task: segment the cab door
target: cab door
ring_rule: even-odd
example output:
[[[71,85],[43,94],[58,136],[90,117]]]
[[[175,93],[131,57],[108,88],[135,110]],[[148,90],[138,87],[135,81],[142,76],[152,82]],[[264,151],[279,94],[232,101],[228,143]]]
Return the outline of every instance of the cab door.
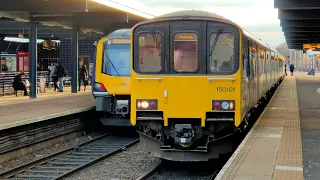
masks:
[[[205,96],[207,93],[206,85],[208,82],[205,76],[206,72],[206,22],[202,21],[172,21],[166,29],[167,38],[165,43],[171,45],[166,47],[166,52],[169,52],[166,58],[168,61],[168,67],[167,72],[171,76],[164,76],[162,83],[165,104],[163,108],[165,119],[170,118],[202,118],[204,114],[200,110],[200,109],[204,110],[206,106],[206,101]]]

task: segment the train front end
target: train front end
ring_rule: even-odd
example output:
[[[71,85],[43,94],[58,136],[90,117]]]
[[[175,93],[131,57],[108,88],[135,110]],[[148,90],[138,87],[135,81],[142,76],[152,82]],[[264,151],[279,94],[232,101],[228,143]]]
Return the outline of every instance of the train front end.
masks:
[[[131,92],[130,79],[130,29],[123,29],[115,31],[99,41],[97,45],[95,68],[95,77],[93,85],[93,94],[96,99],[96,110],[100,116],[100,120],[103,125],[116,126],[132,126],[130,119],[130,96]]]
[[[132,88],[131,115],[131,124],[139,126],[140,142],[140,147],[154,156],[173,161],[206,161],[210,159],[217,158],[222,154],[232,152],[232,139],[235,129],[241,122],[241,92],[240,49],[240,33],[237,27],[224,21],[218,21],[218,18],[198,17],[190,17],[175,15],[172,19],[171,15],[141,23],[135,26],[132,30],[131,84]]]

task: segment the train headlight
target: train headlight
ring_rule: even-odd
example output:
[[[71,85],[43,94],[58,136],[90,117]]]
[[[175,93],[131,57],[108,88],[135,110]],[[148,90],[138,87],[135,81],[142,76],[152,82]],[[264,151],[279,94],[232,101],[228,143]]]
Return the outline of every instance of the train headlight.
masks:
[[[137,100],[137,110],[157,110],[157,105],[158,107],[157,101],[158,100]]]
[[[213,100],[212,103],[212,110],[216,110],[229,111],[233,111],[235,108],[235,101],[233,100]]]
[[[149,103],[146,101],[142,101],[141,104],[141,108],[146,109],[149,107]]]

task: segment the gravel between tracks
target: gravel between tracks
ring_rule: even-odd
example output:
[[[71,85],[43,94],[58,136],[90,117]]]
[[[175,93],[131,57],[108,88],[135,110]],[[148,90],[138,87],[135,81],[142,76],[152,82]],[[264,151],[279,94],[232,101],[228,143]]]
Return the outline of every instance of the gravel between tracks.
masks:
[[[160,160],[157,158],[153,157],[149,154],[138,149],[137,143],[136,145],[129,147],[127,150],[112,156],[92,165],[92,166],[86,168],[64,179],[69,180],[126,180],[134,180],[142,175],[152,168],[155,167]]]
[[[88,136],[92,136],[90,137],[94,138],[102,134],[100,133],[90,133],[84,136],[73,138],[70,140],[56,144],[51,147],[45,148],[34,152],[6,162],[0,163],[0,173],[16,167],[27,163],[31,161],[45,157],[55,153],[74,146],[85,142],[89,140],[88,137]]]

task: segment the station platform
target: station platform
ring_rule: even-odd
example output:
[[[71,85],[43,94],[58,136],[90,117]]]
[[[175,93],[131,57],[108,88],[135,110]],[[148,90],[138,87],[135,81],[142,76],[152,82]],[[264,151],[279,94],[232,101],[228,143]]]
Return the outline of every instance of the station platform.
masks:
[[[216,177],[215,180],[298,180],[306,179],[311,180],[320,179],[320,152],[319,154],[320,145],[319,141],[320,133],[320,76],[309,76],[305,73],[296,72],[293,77],[288,74],[273,96],[261,115],[237,149]]]
[[[51,91],[44,93],[39,93],[37,98],[31,99],[27,96],[21,95],[17,97],[15,95],[0,97],[0,130],[8,129],[10,128],[19,126],[47,120],[68,115],[87,111],[95,108],[95,101],[90,88],[88,88],[85,92],[83,91],[73,94],[70,88],[64,88],[64,92],[57,92]]]

